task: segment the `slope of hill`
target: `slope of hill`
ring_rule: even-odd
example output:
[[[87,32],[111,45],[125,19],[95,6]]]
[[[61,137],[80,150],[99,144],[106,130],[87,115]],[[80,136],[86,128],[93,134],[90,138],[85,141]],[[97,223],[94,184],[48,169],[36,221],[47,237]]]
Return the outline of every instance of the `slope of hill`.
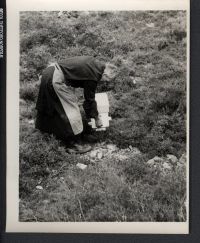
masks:
[[[167,154],[174,154],[179,162],[186,150],[186,13],[182,11],[144,11],[130,12],[65,12],[59,17],[57,12],[21,12],[20,21],[20,167],[20,220],[25,221],[159,221],[182,221],[186,220],[185,205],[185,166],[171,166],[167,173],[161,173],[159,166],[149,167],[146,162],[155,156],[163,157],[164,163],[168,161]],[[99,161],[93,160],[89,155],[78,157],[67,154],[62,144],[53,137],[34,130],[35,106],[38,90],[38,76],[48,64],[59,59],[76,55],[89,55],[96,56],[99,60],[109,61],[118,67],[116,78],[107,85],[98,87],[98,92],[105,91],[109,94],[112,120],[110,128],[105,132],[98,133],[98,144],[94,145],[94,150],[99,147],[103,150],[106,145],[111,143],[115,145],[117,149],[110,157],[103,156]],[[131,152],[123,163],[119,158],[129,148],[136,148],[140,151],[139,155]],[[82,171],[76,168],[76,163],[81,161],[88,165],[87,170]],[[41,185],[41,190],[36,189],[37,185]],[[80,100],[83,94],[79,90]]]

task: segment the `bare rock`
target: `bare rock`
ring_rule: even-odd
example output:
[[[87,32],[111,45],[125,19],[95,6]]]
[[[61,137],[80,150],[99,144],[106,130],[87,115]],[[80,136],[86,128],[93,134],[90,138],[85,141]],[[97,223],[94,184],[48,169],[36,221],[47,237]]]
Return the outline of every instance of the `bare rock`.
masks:
[[[177,164],[178,160],[176,156],[169,154],[167,154],[167,158],[171,164]]]
[[[59,11],[58,16],[59,19],[63,14],[63,11]]]
[[[90,156],[91,158],[95,158],[97,156],[98,150],[93,150],[92,152],[91,150]]]
[[[35,189],[42,190],[43,190],[43,187],[39,185],[35,187],[37,188]]]
[[[162,166],[163,166],[163,168],[167,170],[171,170],[172,168],[170,164],[166,162],[164,162]]]
[[[130,77],[132,81],[132,82],[135,86],[137,83],[142,83],[142,81],[143,81],[141,77]]]
[[[103,154],[100,150],[97,154],[97,158],[100,159],[104,158],[103,157]]]
[[[163,159],[157,156],[156,156],[152,159],[151,159],[148,161],[147,162],[148,165],[153,166],[155,164],[164,162],[163,161]]]
[[[34,120],[30,120],[27,122],[31,125],[35,124],[34,123]]]
[[[183,154],[182,155],[179,160],[179,163],[184,164],[186,163],[186,154],[185,153]]]
[[[20,105],[26,105],[26,101],[24,99],[20,99]]]
[[[53,168],[52,173],[54,175],[58,174],[57,173],[57,170],[54,170]]]
[[[147,161],[147,164],[151,166],[153,166],[155,163],[154,159],[151,159]]]
[[[108,150],[113,152],[117,150],[117,146],[112,144],[108,144],[107,147]]]
[[[141,153],[141,152],[138,148],[134,147],[133,147],[131,151],[132,154],[136,155],[140,155]]]
[[[163,162],[163,158],[156,156],[153,158],[155,162],[160,163],[158,162]]]
[[[87,165],[81,163],[77,163],[76,165],[79,169],[84,170],[87,168]]]
[[[154,28],[155,26],[155,24],[153,23],[147,23],[146,26],[150,28]]]
[[[132,145],[129,145],[129,149],[132,150],[133,149]]]
[[[121,161],[123,161],[127,159],[128,157],[128,156],[120,154],[115,157]]]

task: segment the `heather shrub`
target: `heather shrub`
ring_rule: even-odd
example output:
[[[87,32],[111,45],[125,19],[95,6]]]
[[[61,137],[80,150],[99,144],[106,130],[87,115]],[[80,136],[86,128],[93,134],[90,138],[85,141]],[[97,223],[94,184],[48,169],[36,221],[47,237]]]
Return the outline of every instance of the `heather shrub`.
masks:
[[[179,157],[186,151],[186,35],[186,12],[182,11],[87,11],[83,12],[75,11],[64,11],[62,16],[58,17],[58,11],[50,12],[20,12],[20,155],[20,166],[19,189],[20,195],[20,221],[46,221],[50,222],[61,221],[123,221],[186,221],[185,201],[186,181],[185,169],[173,168],[169,173],[163,174],[158,170],[147,166],[146,161],[155,156],[164,156],[169,153]],[[64,144],[51,135],[42,133],[34,128],[34,122],[36,115],[35,107],[38,93],[38,78],[42,71],[49,63],[65,58],[80,55],[91,55],[102,61],[109,62],[117,66],[116,77],[110,82],[103,82],[98,85],[97,92],[107,92],[109,97],[111,122],[109,127],[106,131],[96,133],[98,142],[104,144],[115,144],[119,150],[109,159],[104,157],[96,163],[85,157],[67,154]],[[124,149],[132,147],[137,147],[141,151],[140,155],[130,156],[122,161],[113,156]],[[84,99],[82,91],[76,90],[80,107]],[[81,170],[76,167],[77,162],[88,165],[86,170]],[[42,190],[35,189],[38,185],[42,186]],[[84,120],[84,112],[81,107],[81,113]]]
[[[32,102],[34,101],[35,103],[38,93],[38,88],[35,83],[31,82],[25,82],[21,85],[20,92],[20,98],[21,98],[27,101],[32,101]]]
[[[101,38],[97,35],[96,35],[92,32],[87,32],[85,33],[78,38],[77,43],[80,45],[92,48],[93,49],[94,49],[98,46],[100,46],[102,42]]]

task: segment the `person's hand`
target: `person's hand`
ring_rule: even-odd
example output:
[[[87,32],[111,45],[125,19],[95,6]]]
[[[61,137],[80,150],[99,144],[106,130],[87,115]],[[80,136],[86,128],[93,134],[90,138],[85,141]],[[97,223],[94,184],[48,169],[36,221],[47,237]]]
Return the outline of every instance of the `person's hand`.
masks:
[[[102,127],[103,125],[102,119],[99,117],[98,116],[95,120],[96,126],[98,128]]]

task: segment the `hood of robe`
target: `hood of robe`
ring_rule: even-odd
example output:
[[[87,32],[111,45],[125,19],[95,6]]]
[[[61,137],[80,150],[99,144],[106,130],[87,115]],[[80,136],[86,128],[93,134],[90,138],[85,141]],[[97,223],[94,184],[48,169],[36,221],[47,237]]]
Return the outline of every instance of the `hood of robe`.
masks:
[[[64,73],[66,79],[71,80],[92,80],[97,82],[100,81],[101,78],[105,68],[105,64],[101,62],[96,60],[94,57],[88,56],[78,56],[69,58],[66,59],[58,62]]]

